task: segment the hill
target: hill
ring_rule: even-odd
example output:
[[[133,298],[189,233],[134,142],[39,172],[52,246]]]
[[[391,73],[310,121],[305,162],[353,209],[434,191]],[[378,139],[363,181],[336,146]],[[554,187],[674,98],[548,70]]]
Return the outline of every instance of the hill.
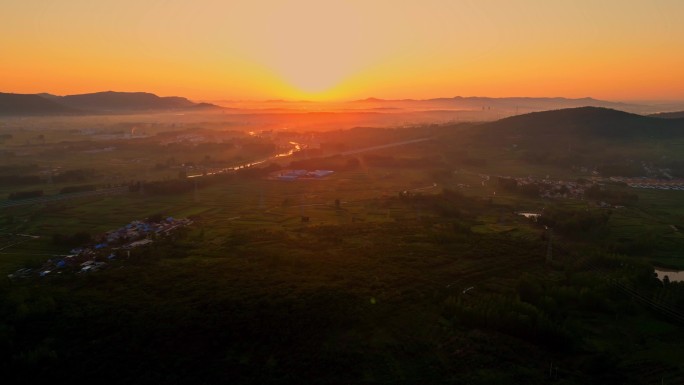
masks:
[[[30,94],[26,95],[12,94],[0,94],[4,96],[0,100],[0,114],[9,115],[47,115],[71,113],[91,114],[110,113],[125,113],[199,109],[220,108],[217,106],[206,103],[195,103],[183,97],[160,97],[152,93],[138,92],[119,92],[107,91],[95,93],[61,96],[46,94]]]
[[[568,138],[626,140],[635,139],[684,137],[684,120],[668,120],[638,115],[606,108],[588,107],[576,108],[539,112],[511,117],[482,125],[481,133],[491,139],[511,137],[515,137],[525,141],[539,141],[548,138]]]
[[[50,115],[73,114],[78,111],[38,95],[26,94],[0,93],[0,115]]]
[[[74,108],[80,108],[85,110],[105,112],[136,111],[163,110],[188,109],[198,105],[182,97],[160,97],[154,94],[141,92],[118,92],[108,91],[95,93],[63,96],[58,100],[62,104]]]
[[[506,171],[506,167],[516,163],[521,170],[529,166],[544,167],[547,173],[574,173],[578,170],[595,170],[603,176],[668,178],[684,176],[684,159],[681,149],[684,144],[684,119],[665,119],[632,114],[604,108],[584,107],[578,108],[533,113],[511,117],[473,127],[468,138],[460,147],[468,149],[461,158],[476,157],[478,162]]]

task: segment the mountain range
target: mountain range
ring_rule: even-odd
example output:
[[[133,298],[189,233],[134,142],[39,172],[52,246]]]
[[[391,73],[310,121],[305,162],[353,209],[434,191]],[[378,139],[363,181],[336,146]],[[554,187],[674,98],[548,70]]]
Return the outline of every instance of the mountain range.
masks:
[[[196,103],[182,97],[160,97],[152,93],[138,92],[121,92],[108,91],[95,93],[61,96],[44,93],[40,94],[22,94],[0,93],[0,115],[75,115],[79,114],[132,113],[204,109],[221,108],[212,104],[206,103]]]
[[[0,93],[0,115],[8,116],[55,115],[120,114],[188,110],[192,111],[217,109],[272,110],[277,107],[284,111],[303,109],[308,110],[313,106],[321,110],[339,111],[354,110],[407,112],[416,111],[430,112],[467,111],[480,114],[483,118],[477,120],[492,120],[502,117],[543,111],[582,107],[599,107],[664,118],[675,118],[680,117],[684,108],[684,103],[654,104],[639,104],[605,101],[592,98],[543,98],[521,97],[496,98],[484,97],[463,97],[424,99],[403,99],[395,100],[372,98],[348,102],[326,103],[299,101],[274,100],[263,102],[237,102],[223,101],[221,106],[209,103],[197,103],[178,96],[161,97],[151,93],[141,92],[121,92],[108,91],[102,92],[61,96],[46,93],[36,94],[24,94]]]
[[[502,98],[482,97],[467,97],[458,96],[450,98],[416,99],[401,99],[395,100],[372,98],[352,101],[356,105],[368,108],[387,107],[437,109],[452,110],[456,109],[471,110],[496,111],[505,116],[540,111],[580,107],[601,107],[641,114],[650,114],[675,111],[684,109],[684,103],[671,103],[643,104],[616,102],[601,100],[588,97],[584,98],[546,97],[539,98],[531,97],[506,97]]]

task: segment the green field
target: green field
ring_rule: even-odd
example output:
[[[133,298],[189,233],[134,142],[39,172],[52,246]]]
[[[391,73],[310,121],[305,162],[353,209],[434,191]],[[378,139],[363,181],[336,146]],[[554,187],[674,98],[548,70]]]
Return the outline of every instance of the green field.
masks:
[[[498,186],[497,176],[537,176],[571,180],[582,175],[554,166],[529,166],[514,154],[489,152],[486,165],[455,157],[453,143],[433,141],[334,159],[316,158],[307,153],[277,161],[285,169],[291,161],[343,165],[326,178],[286,182],[247,172],[197,178],[196,189],[181,178],[149,173],[138,191],[4,208],[0,213],[0,272],[6,275],[25,267],[37,268],[48,259],[68,253],[70,248],[53,241],[55,234],[69,235],[86,232],[95,238],[102,233],[158,214],[194,220],[192,226],[108,262],[102,271],[78,274],[67,269],[47,276],[5,280],[0,287],[2,367],[17,384],[48,376],[56,380],[116,378],[129,383],[183,383],[188,377],[199,383],[304,383],[316,378],[321,383],[518,383],[522,384],[681,383],[684,379],[682,329],[684,299],[681,282],[665,284],[653,277],[653,264],[681,268],[683,201],[676,191],[636,191],[639,199],[624,207],[603,207],[594,199],[539,198]],[[538,223],[516,214],[522,211],[542,213]],[[624,186],[604,185],[611,194],[635,191]],[[89,161],[99,167],[113,167],[104,157]],[[488,153],[469,150],[469,158],[483,157]],[[38,185],[51,194],[60,186]],[[87,163],[80,153],[68,161]],[[383,130],[368,135],[379,142]],[[155,180],[167,180],[154,190]],[[164,191],[179,185],[186,190]]]

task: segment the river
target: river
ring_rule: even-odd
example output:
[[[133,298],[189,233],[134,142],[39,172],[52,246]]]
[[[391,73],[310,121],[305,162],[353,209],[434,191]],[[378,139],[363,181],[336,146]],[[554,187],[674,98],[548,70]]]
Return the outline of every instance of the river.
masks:
[[[288,151],[274,155],[265,159],[246,163],[231,167],[225,168],[219,170],[203,173],[201,174],[189,175],[186,177],[191,178],[201,177],[203,176],[220,174],[238,170],[251,167],[271,161],[276,159],[290,156],[297,152],[301,150],[301,144],[294,142],[288,142],[292,147]]]

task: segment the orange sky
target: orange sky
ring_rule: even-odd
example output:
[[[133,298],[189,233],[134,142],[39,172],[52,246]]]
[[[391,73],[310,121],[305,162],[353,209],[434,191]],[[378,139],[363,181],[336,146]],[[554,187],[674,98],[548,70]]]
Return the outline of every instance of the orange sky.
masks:
[[[181,95],[196,99],[290,99],[343,100],[369,97],[396,98],[425,98],[447,96],[541,96],[592,97],[615,100],[684,100],[684,0],[621,1],[463,0],[418,0],[414,1],[364,0],[333,1],[321,0],[185,0],[96,0],[5,0],[0,8],[0,92],[72,94],[107,90],[152,92],[162,95]]]

